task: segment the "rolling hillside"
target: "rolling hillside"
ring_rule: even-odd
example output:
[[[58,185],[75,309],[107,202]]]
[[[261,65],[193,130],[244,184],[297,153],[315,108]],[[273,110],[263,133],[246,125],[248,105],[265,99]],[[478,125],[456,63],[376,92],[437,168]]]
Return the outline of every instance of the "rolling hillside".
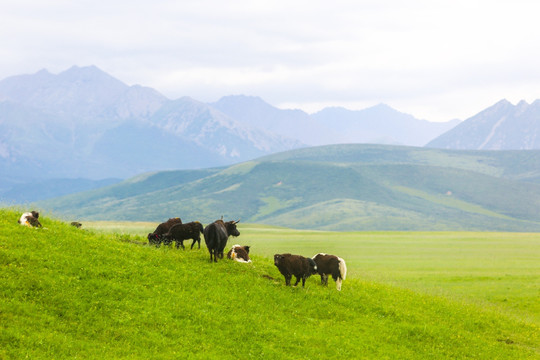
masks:
[[[18,212],[0,209],[0,354],[1,359],[150,359],[235,359],[242,358],[287,359],[383,359],[536,359],[538,354],[538,328],[532,323],[472,304],[468,304],[359,278],[347,278],[343,292],[320,286],[316,277],[309,278],[304,289],[285,287],[281,276],[269,257],[253,256],[254,263],[247,265],[226,260],[210,264],[205,249],[181,251],[166,247],[157,248],[144,245],[141,238],[118,234],[104,235],[76,228],[45,216],[42,220],[45,229],[31,229],[17,225]]]
[[[487,152],[477,151],[457,151],[376,145],[334,145],[290,151],[227,167],[193,171],[178,171],[150,173],[108,187],[37,203],[38,208],[70,220],[136,220],[159,221],[177,215],[185,221],[199,220],[206,223],[223,216],[249,222],[286,226],[293,228],[335,230],[483,230],[506,231],[540,231],[540,151]]]

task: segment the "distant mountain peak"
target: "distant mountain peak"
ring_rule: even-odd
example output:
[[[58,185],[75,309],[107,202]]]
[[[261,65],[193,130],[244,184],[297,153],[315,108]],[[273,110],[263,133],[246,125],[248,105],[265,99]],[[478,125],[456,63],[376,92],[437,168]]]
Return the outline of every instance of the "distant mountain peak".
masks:
[[[537,100],[530,105],[524,99],[514,106],[509,100],[503,99],[472,117],[466,120],[451,130],[441,135],[430,142],[425,146],[438,148],[468,150],[513,150],[540,149],[540,106]]]
[[[44,68],[35,73],[35,76],[44,76],[53,75],[46,69]]]

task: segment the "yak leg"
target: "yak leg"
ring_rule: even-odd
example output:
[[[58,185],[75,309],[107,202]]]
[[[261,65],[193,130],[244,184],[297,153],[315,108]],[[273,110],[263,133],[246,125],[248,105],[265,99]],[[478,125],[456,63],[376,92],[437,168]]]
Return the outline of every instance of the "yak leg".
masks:
[[[295,282],[294,286],[297,286],[300,281],[300,279],[301,279],[303,278],[295,275],[296,279],[296,284]]]
[[[288,274],[290,275],[284,275],[285,277],[285,281],[287,286],[290,286],[291,282],[292,275]]]
[[[192,250],[194,245],[197,241],[198,245],[198,249],[200,249],[200,244],[201,240],[199,236],[198,238],[194,238],[191,246],[191,248]]]

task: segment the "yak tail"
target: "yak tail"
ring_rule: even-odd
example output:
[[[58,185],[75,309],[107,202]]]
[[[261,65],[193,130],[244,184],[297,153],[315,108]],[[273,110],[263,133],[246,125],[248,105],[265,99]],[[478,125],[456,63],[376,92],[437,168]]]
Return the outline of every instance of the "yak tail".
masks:
[[[199,230],[199,232],[204,234],[203,227],[202,223],[201,223],[197,221],[198,226]]]
[[[346,278],[347,269],[345,261],[341,258],[338,257],[339,261],[339,269],[340,275],[336,281],[336,286],[338,291],[340,291],[341,290],[342,280],[345,280]]]

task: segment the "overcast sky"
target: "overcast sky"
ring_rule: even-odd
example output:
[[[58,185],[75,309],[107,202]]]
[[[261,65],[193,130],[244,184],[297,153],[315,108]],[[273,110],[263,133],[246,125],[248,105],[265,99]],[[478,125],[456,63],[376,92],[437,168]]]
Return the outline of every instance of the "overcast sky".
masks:
[[[0,0],[0,79],[19,74],[32,74],[44,68],[58,74],[74,65],[83,66],[94,65],[129,85],[137,84],[152,87],[171,99],[187,96],[206,102],[217,101],[221,96],[242,94],[256,96],[279,108],[298,108],[311,113],[328,106],[340,106],[356,110],[382,103],[421,119],[443,121],[458,118],[463,120],[503,99],[516,103],[522,99],[531,102],[540,97],[540,2],[536,0],[445,1],[427,0],[322,1],[274,0],[269,1],[167,0],[46,0]]]

